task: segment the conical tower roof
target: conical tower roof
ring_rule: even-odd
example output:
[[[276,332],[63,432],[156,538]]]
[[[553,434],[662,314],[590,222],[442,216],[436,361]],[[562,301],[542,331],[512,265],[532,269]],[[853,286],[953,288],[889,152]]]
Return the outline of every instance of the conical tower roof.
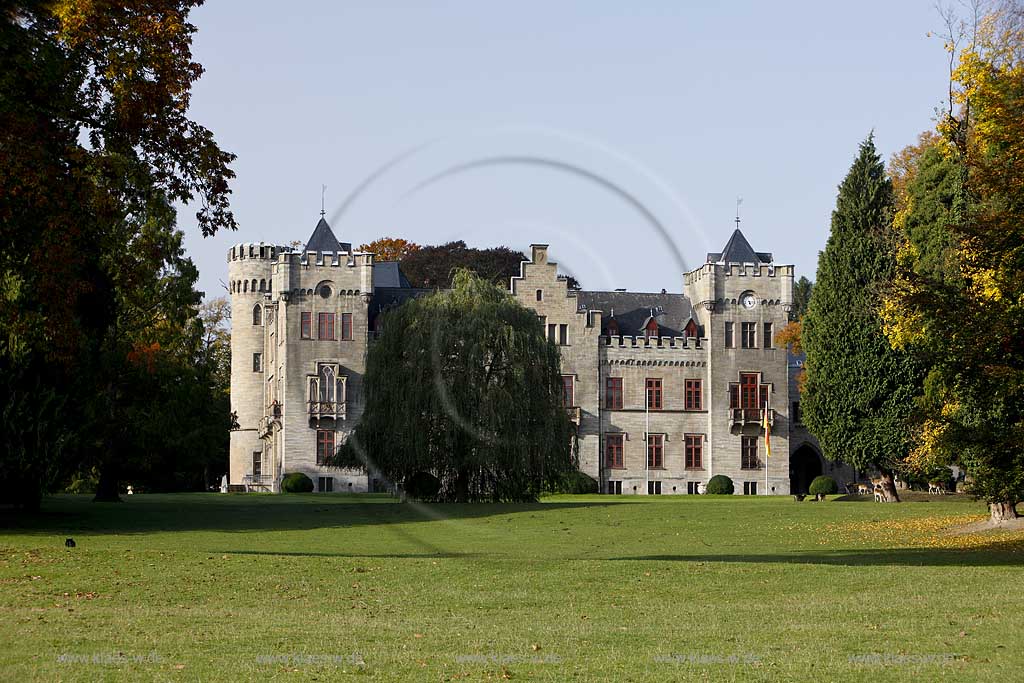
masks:
[[[755,252],[739,228],[736,228],[721,252],[708,252],[707,257],[707,263],[771,263],[773,259],[772,253],[760,252]]]
[[[351,251],[351,245],[347,243],[342,243],[338,240],[325,218],[321,217],[306,245],[304,251],[309,252],[328,252]]]

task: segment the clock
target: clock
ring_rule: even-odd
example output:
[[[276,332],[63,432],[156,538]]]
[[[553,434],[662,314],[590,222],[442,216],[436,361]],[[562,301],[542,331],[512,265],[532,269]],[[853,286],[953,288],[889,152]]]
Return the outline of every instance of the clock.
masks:
[[[753,294],[748,292],[743,295],[740,300],[741,305],[747,309],[752,309],[756,304],[756,299]]]

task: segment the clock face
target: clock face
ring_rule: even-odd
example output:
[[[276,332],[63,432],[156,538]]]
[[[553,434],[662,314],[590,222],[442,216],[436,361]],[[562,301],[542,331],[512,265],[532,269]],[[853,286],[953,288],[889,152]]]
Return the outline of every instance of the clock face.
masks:
[[[740,302],[743,307],[749,309],[753,308],[756,304],[756,300],[753,294],[749,293],[743,295]]]

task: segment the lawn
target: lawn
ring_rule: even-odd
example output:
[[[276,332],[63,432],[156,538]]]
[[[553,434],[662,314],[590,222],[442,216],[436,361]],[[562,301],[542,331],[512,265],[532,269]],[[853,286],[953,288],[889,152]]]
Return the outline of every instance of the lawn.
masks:
[[[555,497],[533,505],[413,505],[373,495],[134,495],[120,504],[91,504],[86,496],[48,498],[40,515],[0,514],[0,669],[5,680],[165,680],[282,679],[626,681],[659,680],[1017,680],[1024,668],[1024,532],[950,536],[944,530],[984,516],[984,505],[955,497],[893,505],[837,500],[798,503],[787,497]]]

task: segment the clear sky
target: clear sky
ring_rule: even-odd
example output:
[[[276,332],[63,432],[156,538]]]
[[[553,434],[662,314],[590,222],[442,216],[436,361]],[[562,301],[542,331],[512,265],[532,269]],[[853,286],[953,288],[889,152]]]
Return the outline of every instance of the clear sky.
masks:
[[[942,26],[931,0],[836,2],[411,2],[278,2],[214,0],[191,16],[198,29],[194,56],[207,70],[194,89],[192,116],[213,131],[221,146],[238,155],[232,204],[240,230],[203,240],[195,226],[192,206],[179,212],[188,251],[201,269],[200,287],[210,295],[224,294],[226,249],[235,242],[307,240],[318,218],[323,184],[329,220],[341,240],[359,244],[387,234],[426,244],[462,239],[472,246],[506,245],[526,251],[531,242],[549,243],[551,257],[589,289],[627,288],[634,291],[681,291],[681,271],[701,263],[707,250],[720,250],[733,228],[737,197],[742,196],[742,228],[756,250],[774,252],[776,263],[795,263],[798,274],[813,278],[817,255],[825,244],[836,191],[862,140],[872,131],[885,158],[930,127],[947,89],[946,57],[940,39],[926,35]]]

